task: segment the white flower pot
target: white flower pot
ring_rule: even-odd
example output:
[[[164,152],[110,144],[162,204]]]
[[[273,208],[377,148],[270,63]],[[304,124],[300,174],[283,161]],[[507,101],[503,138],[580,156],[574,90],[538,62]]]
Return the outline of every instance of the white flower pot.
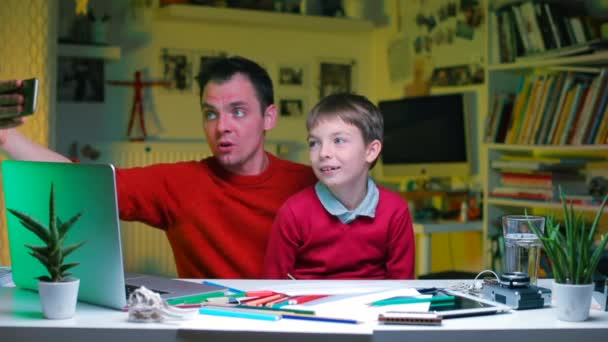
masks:
[[[69,279],[63,282],[52,282],[38,281],[38,288],[42,309],[44,316],[49,319],[68,319],[74,316],[76,307],[78,291],[80,282],[79,279]]]
[[[552,290],[556,308],[557,318],[563,321],[569,321],[574,322],[585,321],[589,316],[593,287],[593,283],[583,285],[561,284],[554,281],[552,285]]]

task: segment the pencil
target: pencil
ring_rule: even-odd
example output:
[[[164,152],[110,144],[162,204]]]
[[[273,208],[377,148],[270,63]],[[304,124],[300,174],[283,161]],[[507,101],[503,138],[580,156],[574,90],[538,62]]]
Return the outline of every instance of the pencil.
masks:
[[[253,300],[249,301],[246,301],[247,305],[254,306],[261,306],[269,302],[285,297],[285,295],[281,294],[274,294],[274,295],[257,298]]]
[[[284,313],[281,318],[288,319],[306,320],[313,321],[328,322],[337,323],[354,324],[358,324],[362,322],[353,319],[338,318],[330,317],[325,317],[309,315],[290,314]]]
[[[202,282],[202,284],[212,286],[222,287],[233,293],[242,293],[246,291],[244,291],[226,286],[221,284],[206,280]]]
[[[249,310],[249,311],[253,310],[280,313],[292,313],[306,315],[313,315],[316,313],[312,310],[290,309],[282,309],[274,308],[259,306],[237,305],[215,304],[210,304],[204,303],[200,306],[220,308],[226,308],[240,310]]]
[[[202,294],[190,296],[186,296],[172,299],[168,299],[167,302],[169,305],[186,304],[193,304],[203,302],[209,298],[222,297],[226,296],[224,291],[219,291],[217,292],[213,292]]]
[[[228,317],[241,318],[263,320],[272,321],[276,321],[281,319],[281,314],[269,313],[256,312],[252,311],[233,310],[229,308],[220,308],[206,307],[200,307],[199,312],[201,314]]]
[[[314,315],[315,311],[310,310],[292,309],[287,309],[271,307],[262,307],[243,305],[236,305],[237,308],[250,309],[264,310],[277,312],[286,313],[293,313],[307,315]]]

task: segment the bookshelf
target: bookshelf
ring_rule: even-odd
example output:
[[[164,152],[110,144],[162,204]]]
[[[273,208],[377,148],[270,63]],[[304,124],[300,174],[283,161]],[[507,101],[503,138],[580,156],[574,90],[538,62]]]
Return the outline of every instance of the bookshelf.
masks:
[[[508,24],[498,29],[505,22],[497,23],[497,15],[514,12],[512,7],[519,7],[530,20],[545,21],[544,3],[537,1],[488,1],[488,32],[487,99],[482,149],[486,157],[481,166],[485,181],[483,224],[485,264],[494,269],[500,269],[500,260],[496,260],[496,242],[493,238],[501,235],[500,217],[509,214],[537,213],[544,215],[559,211],[562,207],[558,200],[557,187],[562,186],[574,193],[569,199],[575,208],[593,214],[598,208],[597,202],[588,192],[589,179],[597,175],[608,177],[608,52],[604,44],[587,31],[582,35],[562,37],[555,32],[535,31],[534,23],[527,23],[531,29],[524,38],[518,31],[516,22],[506,34]],[[569,7],[562,11],[564,24],[592,25],[580,8]],[[524,39],[534,42],[534,46],[526,49]],[[512,45],[505,45],[505,35]],[[552,1],[553,6],[558,6],[559,2]],[[580,48],[580,52],[570,53]]]

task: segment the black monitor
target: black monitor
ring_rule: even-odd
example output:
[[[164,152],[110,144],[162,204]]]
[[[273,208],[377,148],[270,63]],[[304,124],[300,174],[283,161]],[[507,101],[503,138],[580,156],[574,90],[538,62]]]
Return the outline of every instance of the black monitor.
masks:
[[[381,155],[382,163],[382,176],[387,178],[417,176],[444,177],[456,176],[465,177],[470,174],[469,160],[467,150],[467,136],[462,94],[443,95],[415,97],[379,102],[379,108],[383,114],[385,130],[384,143]]]

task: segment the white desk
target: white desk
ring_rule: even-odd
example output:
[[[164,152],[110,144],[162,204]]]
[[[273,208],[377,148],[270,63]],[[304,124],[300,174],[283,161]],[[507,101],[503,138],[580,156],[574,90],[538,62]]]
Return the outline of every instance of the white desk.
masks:
[[[503,341],[507,342],[544,341],[558,342],[565,341],[605,342],[608,338],[608,313],[592,310],[590,320],[578,323],[558,322],[552,308],[524,311],[515,311],[505,314],[444,320],[442,326],[436,327],[414,326],[385,326],[372,322],[358,325],[287,320],[273,322],[206,316],[201,315],[189,321],[163,324],[127,323],[127,313],[116,311],[79,303],[75,319],[55,321],[42,318],[37,293],[9,288],[0,288],[0,341],[57,341],[84,340],[88,342],[103,341],[216,341],[287,341],[292,342],[322,340],[363,342],[444,341],[456,342],[463,341]],[[249,280],[217,280],[223,284],[240,289],[271,289],[273,284],[282,284],[295,281]],[[424,287],[445,285],[446,281],[369,281],[359,282],[375,286],[393,286]],[[306,284],[318,288],[333,281],[310,281]],[[337,281],[345,286],[351,286],[353,282]],[[547,286],[547,281],[541,280],[541,286]]]
[[[432,246],[431,235],[434,233],[446,233],[472,231],[483,231],[483,225],[482,221],[471,221],[467,222],[451,221],[431,221],[429,222],[414,222],[413,226],[415,234],[420,235],[420,244],[417,248],[419,257],[417,257],[417,269],[419,274],[427,274],[431,272],[432,258]]]

